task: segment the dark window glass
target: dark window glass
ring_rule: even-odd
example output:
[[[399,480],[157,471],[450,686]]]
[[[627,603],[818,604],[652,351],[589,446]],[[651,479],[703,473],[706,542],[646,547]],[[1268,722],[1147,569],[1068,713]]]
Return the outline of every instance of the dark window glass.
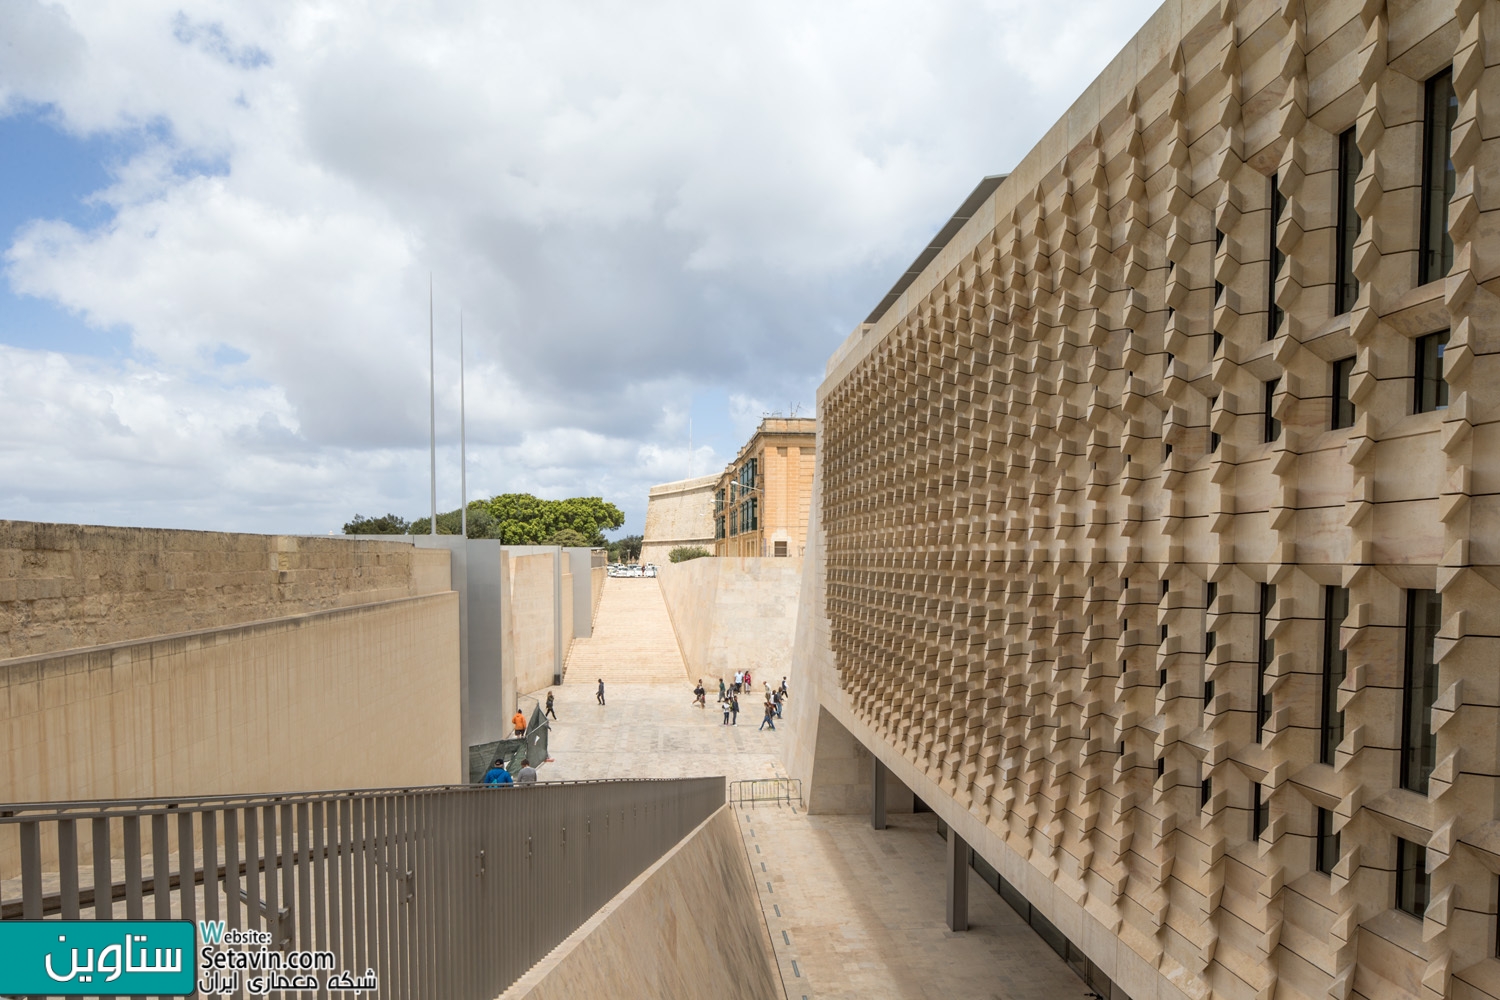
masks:
[[[1274,396],[1279,384],[1279,379],[1273,379],[1264,383],[1264,440],[1268,443],[1278,440],[1281,434],[1282,426],[1281,421],[1274,416],[1273,411]]]
[[[1451,160],[1452,134],[1458,111],[1458,101],[1454,90],[1451,68],[1427,80],[1426,88],[1421,240],[1419,263],[1419,282],[1425,283],[1446,276],[1453,265],[1454,247],[1448,231],[1449,205],[1455,190],[1455,169]]]
[[[1419,918],[1423,917],[1429,902],[1430,890],[1429,876],[1426,870],[1426,846],[1397,838],[1397,863],[1396,908]]]
[[[1221,436],[1216,432],[1209,431],[1209,449],[1210,453],[1216,453],[1221,443]]]
[[[1216,647],[1216,632],[1212,631],[1205,632],[1204,650],[1205,656],[1212,654]]]
[[[1215,693],[1215,682],[1212,680],[1205,680],[1203,686],[1203,698],[1206,703],[1212,701]]]
[[[1206,776],[1202,778],[1200,785],[1200,808],[1205,807],[1208,803],[1212,795],[1212,781],[1211,777]]]
[[[1205,604],[1206,608],[1211,609],[1213,602],[1217,599],[1218,589],[1217,583],[1213,581],[1207,581],[1205,587]]]
[[[1355,141],[1355,129],[1351,127],[1339,136],[1338,144],[1335,301],[1335,314],[1351,311],[1358,294],[1359,284],[1353,272],[1354,247],[1361,230],[1361,222],[1355,208],[1355,184],[1362,165],[1362,156]]]
[[[1317,827],[1315,853],[1316,870],[1325,874],[1331,873],[1340,856],[1340,835],[1333,830],[1333,815],[1331,811],[1323,808],[1317,808]]]
[[[1216,358],[1223,344],[1223,336],[1220,332],[1216,331],[1212,335],[1212,352]]]
[[[1163,453],[1162,457],[1164,462],[1170,458],[1173,452],[1173,447],[1171,443],[1165,442],[1163,444]]]
[[[1407,595],[1407,611],[1401,766],[1401,784],[1403,788],[1426,794],[1435,759],[1436,741],[1431,724],[1431,708],[1437,696],[1438,671],[1435,661],[1435,641],[1441,622],[1441,596],[1434,590],[1408,590]]]
[[[1420,413],[1443,409],[1448,406],[1448,387],[1443,375],[1445,349],[1449,339],[1449,330],[1418,338],[1415,348],[1415,371],[1414,412]]]
[[[1276,599],[1276,588],[1274,584],[1261,584],[1259,592],[1258,627],[1258,661],[1256,681],[1257,727],[1256,742],[1261,742],[1264,728],[1272,713],[1272,699],[1265,689],[1265,680],[1274,655],[1274,640],[1268,636],[1269,616]]]
[[[1334,430],[1353,426],[1356,416],[1355,407],[1350,397],[1350,381],[1356,358],[1351,357],[1335,361],[1332,366],[1332,401],[1331,426]]]
[[[1166,685],[1168,677],[1167,668],[1161,668],[1158,673],[1158,686],[1163,687]]]
[[[1158,757],[1156,760],[1156,773],[1158,778],[1163,777],[1165,772],[1165,762],[1164,757]]]
[[[1262,784],[1256,783],[1252,785],[1252,840],[1259,840],[1269,825],[1269,804],[1264,795]]]
[[[1275,299],[1277,278],[1284,262],[1284,255],[1277,246],[1277,228],[1284,206],[1284,199],[1279,189],[1277,176],[1273,175],[1270,180],[1269,267],[1268,290],[1268,320],[1267,339],[1273,339],[1280,327],[1284,312],[1277,306]]]
[[[1323,664],[1320,762],[1333,764],[1335,749],[1344,735],[1344,713],[1337,708],[1338,688],[1345,676],[1347,667],[1346,653],[1340,646],[1340,626],[1348,614],[1349,592],[1343,587],[1327,586],[1325,590],[1325,612],[1323,630]]]
[[[1215,255],[1214,270],[1217,274],[1218,266],[1217,259],[1218,253],[1222,246],[1224,235],[1223,231],[1216,228],[1215,231],[1214,243]],[[1222,295],[1224,287],[1221,281],[1215,280],[1214,285],[1214,301],[1216,306]]]

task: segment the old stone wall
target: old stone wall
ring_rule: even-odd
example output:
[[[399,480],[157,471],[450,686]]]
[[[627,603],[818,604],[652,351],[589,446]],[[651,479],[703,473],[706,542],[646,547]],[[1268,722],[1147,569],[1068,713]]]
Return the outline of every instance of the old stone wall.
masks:
[[[690,678],[703,678],[706,685],[715,689],[720,676],[728,681],[736,671],[749,669],[757,686],[766,680],[775,685],[789,673],[793,635],[796,625],[802,559],[795,558],[706,557],[661,567],[658,580]]]
[[[797,666],[830,713],[934,808],[1131,997],[1500,997],[1495,950],[1500,794],[1500,338],[1500,4],[1492,2],[1173,2],[1166,3],[885,314],[839,349],[819,396],[822,587],[807,593]],[[1432,155],[1425,119],[1435,80],[1451,69],[1453,126],[1450,156]],[[1451,268],[1423,273],[1423,226],[1446,210]],[[1453,197],[1423,197],[1424,175],[1453,166]],[[816,737],[798,734],[794,773],[815,773]]]
[[[449,589],[447,556],[421,551],[397,541],[86,526],[0,520],[0,660],[275,618],[318,610],[427,594]]]
[[[668,564],[671,549],[681,546],[702,546],[711,550],[714,544],[713,493],[718,474],[653,486],[649,492],[643,539],[641,563]]]

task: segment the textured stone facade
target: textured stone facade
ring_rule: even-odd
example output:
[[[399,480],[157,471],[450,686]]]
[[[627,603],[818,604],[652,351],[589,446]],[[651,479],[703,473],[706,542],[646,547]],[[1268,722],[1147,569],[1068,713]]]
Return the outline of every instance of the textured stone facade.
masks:
[[[716,474],[653,486],[649,492],[640,563],[668,564],[670,550],[682,546],[700,546],[712,550],[714,543],[714,490],[720,476]]]
[[[882,318],[857,330],[834,357],[820,397],[820,500],[798,639],[798,669],[837,678],[819,698],[1132,997],[1500,997],[1496,912],[1500,870],[1500,159],[1500,4],[1489,0],[1226,0],[1166,3]],[[1431,96],[1451,67],[1453,194],[1431,199]],[[1423,234],[1446,208],[1452,263],[1422,261]]]

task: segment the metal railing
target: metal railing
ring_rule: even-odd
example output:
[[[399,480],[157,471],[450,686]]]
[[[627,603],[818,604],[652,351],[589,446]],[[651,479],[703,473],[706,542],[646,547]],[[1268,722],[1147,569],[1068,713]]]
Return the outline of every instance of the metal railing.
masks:
[[[276,950],[331,951],[355,977],[374,969],[382,997],[492,1000],[725,802],[724,778],[710,778],[541,783],[527,786],[447,786],[266,795],[0,805],[0,886],[0,919],[175,919],[224,921],[226,929],[270,931]],[[289,996],[328,996],[321,990]]]
[[[803,807],[802,784],[801,779],[785,778],[751,779],[730,782],[728,786],[728,797],[731,804],[736,806],[749,805],[759,802],[768,802],[780,805]]]

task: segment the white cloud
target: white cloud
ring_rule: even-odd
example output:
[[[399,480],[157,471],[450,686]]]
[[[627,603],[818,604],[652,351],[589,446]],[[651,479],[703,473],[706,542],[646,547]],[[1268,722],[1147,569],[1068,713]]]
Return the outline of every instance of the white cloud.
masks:
[[[153,517],[170,519],[170,496],[216,498],[226,526],[323,531],[353,511],[425,509],[427,277],[437,275],[441,435],[456,440],[456,318],[460,300],[468,317],[471,483],[560,494],[609,491],[638,518],[652,477],[680,478],[690,466],[684,422],[691,393],[712,389],[731,399],[720,421],[743,440],[763,412],[811,401],[825,358],[981,175],[1010,168],[1144,19],[1155,0],[923,5],[599,3],[581,7],[480,3],[11,3],[0,4],[0,114],[41,106],[62,128],[82,134],[129,132],[141,141],[97,200],[114,210],[110,222],[87,231],[42,218],[23,228],[4,255],[10,286],[132,337],[129,363],[94,363],[7,351],[36,381],[0,383],[52,417],[5,444],[0,516],[37,516],[108,472],[126,495],[154,497]],[[690,465],[701,474],[727,459],[699,446]]]

